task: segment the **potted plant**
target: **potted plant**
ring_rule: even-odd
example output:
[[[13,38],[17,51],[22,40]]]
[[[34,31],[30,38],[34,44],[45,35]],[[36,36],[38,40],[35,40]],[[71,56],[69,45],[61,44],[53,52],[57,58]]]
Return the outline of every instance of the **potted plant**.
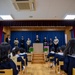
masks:
[[[30,53],[34,52],[33,51],[33,47],[30,47],[29,50]]]
[[[47,46],[44,46],[44,50],[43,50],[46,54],[48,50]]]

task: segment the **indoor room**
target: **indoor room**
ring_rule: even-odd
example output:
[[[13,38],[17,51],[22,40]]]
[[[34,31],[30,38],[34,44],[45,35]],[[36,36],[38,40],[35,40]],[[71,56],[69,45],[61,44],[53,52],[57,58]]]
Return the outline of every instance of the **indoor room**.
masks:
[[[74,0],[56,0],[58,1],[52,0],[54,1],[50,0],[0,0],[0,75],[38,75],[75,75],[75,25],[75,8]]]

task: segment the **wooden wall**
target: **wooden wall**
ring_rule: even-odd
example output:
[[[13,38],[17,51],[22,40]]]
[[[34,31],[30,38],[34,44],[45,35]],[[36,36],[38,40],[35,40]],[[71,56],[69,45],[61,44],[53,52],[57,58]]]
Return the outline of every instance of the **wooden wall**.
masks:
[[[5,40],[5,39],[7,36],[8,35],[12,34],[11,33],[11,31],[10,26],[5,26],[3,27],[4,37],[4,42]]]
[[[6,37],[6,36],[11,34],[11,31],[65,31],[65,33],[67,36],[67,40],[68,42],[71,38],[71,35],[70,30],[74,27],[70,26],[39,26],[41,27],[37,26],[5,26],[3,27],[3,31],[5,34],[5,39]]]

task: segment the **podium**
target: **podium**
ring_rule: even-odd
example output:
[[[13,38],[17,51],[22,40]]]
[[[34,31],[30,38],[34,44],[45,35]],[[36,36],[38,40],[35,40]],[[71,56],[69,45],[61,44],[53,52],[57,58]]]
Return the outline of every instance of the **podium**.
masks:
[[[43,43],[33,43],[33,47],[34,51],[32,52],[37,53],[43,53]]]

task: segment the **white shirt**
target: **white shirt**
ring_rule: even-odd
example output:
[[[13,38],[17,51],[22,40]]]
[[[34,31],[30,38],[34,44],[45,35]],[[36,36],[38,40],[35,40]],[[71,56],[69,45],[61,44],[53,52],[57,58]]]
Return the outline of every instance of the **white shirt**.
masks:
[[[7,55],[9,56],[7,57],[11,57],[10,58],[14,55],[11,53]]]
[[[18,54],[15,55],[17,58],[20,57]]]
[[[26,44],[27,42],[27,45],[29,45],[31,44],[31,40],[27,40]]]
[[[59,41],[56,37],[56,39],[54,39],[54,43],[56,46],[59,42]]]
[[[54,54],[56,52],[52,51],[50,53]]]
[[[19,41],[18,40],[14,40],[14,44],[17,45],[18,45]]]
[[[61,52],[59,52],[56,54],[63,55],[63,53]]]
[[[69,55],[67,56],[74,57],[75,59],[75,54],[71,54],[73,55]]]

